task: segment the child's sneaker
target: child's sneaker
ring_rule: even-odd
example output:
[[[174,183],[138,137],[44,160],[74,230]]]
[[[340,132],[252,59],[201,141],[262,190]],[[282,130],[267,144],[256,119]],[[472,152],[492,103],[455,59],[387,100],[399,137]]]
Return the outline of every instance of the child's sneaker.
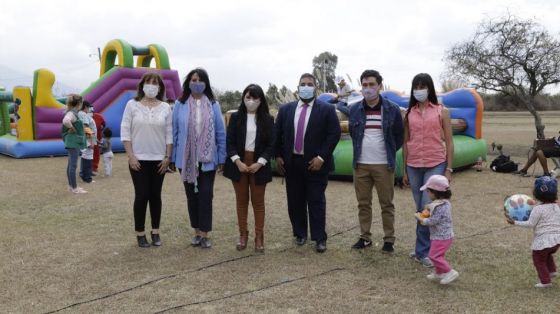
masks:
[[[459,273],[453,269],[447,273],[443,274],[442,273],[442,278],[440,282],[440,284],[445,285],[450,283],[457,279],[459,277]]]
[[[552,283],[545,284],[538,282],[540,283],[535,284],[535,286],[533,287],[538,288],[547,288],[552,287]]]
[[[551,278],[557,277],[558,273],[556,272],[552,272],[549,274]]]
[[[440,281],[442,279],[443,275],[444,274],[437,274],[434,272],[431,273],[426,276],[427,278],[428,279],[434,281]]]

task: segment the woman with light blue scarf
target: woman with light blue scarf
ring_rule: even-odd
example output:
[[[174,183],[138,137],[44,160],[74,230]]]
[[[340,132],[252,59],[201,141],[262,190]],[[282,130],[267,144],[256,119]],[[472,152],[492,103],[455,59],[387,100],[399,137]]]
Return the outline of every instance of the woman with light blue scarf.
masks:
[[[183,94],[175,104],[173,112],[173,152],[171,156],[172,168],[178,168],[186,191],[188,211],[191,225],[195,233],[190,245],[204,248],[211,248],[211,243],[207,235],[212,229],[212,205],[214,182],[216,171],[222,171],[226,156],[226,141],[224,124],[219,103],[214,98],[207,72],[203,69],[197,68],[189,72],[183,84]]]

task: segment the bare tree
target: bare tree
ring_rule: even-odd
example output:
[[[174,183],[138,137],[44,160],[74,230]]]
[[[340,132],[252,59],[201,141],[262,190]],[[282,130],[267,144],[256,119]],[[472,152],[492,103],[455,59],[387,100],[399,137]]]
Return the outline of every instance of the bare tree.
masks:
[[[480,23],[472,39],[457,44],[445,52],[446,70],[445,77],[460,81],[468,81],[477,87],[487,91],[493,91],[517,98],[534,117],[536,130],[538,138],[544,138],[544,127],[540,115],[535,108],[535,97],[542,93],[546,86],[558,84],[560,80],[560,42],[549,34],[545,28],[532,19],[524,20],[507,13],[504,17],[497,19],[486,19]]]
[[[313,69],[313,74],[317,79],[319,84],[319,88],[324,92],[337,90],[336,85],[334,81],[335,77],[335,73],[338,61],[338,57],[334,54],[330,52],[326,51],[314,57],[312,61]]]

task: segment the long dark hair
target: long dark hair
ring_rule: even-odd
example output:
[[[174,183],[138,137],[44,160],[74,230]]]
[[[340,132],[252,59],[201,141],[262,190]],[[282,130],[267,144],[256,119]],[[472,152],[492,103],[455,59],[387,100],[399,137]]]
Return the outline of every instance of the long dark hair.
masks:
[[[260,104],[257,110],[256,115],[256,122],[257,128],[259,135],[262,140],[267,141],[269,137],[271,130],[267,129],[267,125],[268,121],[271,117],[269,112],[269,108],[263,89],[259,85],[255,84],[249,84],[244,90],[242,94],[241,101],[238,110],[237,128],[244,127],[247,117],[247,109],[244,100],[247,94],[252,97],[260,100]]]
[[[137,89],[137,95],[133,98],[137,101],[140,101],[145,95],[143,88],[146,82],[149,81],[156,81],[159,87],[159,90],[156,99],[163,101],[163,100],[165,93],[165,85],[162,78],[159,74],[152,72],[147,72],[142,76]]]
[[[215,99],[210,83],[208,73],[202,68],[195,68],[188,73],[185,79],[182,87],[183,91],[182,95],[179,99],[180,102],[185,103],[191,94],[192,92],[189,85],[193,75],[196,74],[198,75],[201,81],[205,83],[205,88],[204,93],[212,103]]]
[[[428,89],[428,100],[433,104],[438,104],[438,101],[433,81],[430,75],[426,73],[420,73],[415,76],[412,81],[410,94],[410,98],[408,108],[405,117],[405,121],[408,122],[408,116],[412,108],[418,104],[418,100],[414,97],[413,92],[415,88],[420,88],[424,87]]]

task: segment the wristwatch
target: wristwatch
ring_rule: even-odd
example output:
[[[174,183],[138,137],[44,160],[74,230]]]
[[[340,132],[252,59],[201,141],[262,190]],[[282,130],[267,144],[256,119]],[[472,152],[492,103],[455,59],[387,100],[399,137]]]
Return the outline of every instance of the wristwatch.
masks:
[[[445,169],[451,173],[453,173],[453,169],[451,168],[447,168]]]

